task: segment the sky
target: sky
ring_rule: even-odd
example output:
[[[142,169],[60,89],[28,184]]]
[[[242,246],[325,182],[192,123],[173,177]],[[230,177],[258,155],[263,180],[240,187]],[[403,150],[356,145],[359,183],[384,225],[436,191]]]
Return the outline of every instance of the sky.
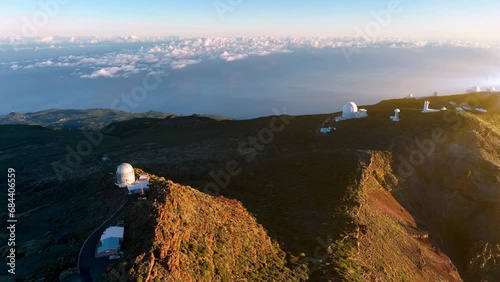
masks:
[[[21,36],[35,37],[52,35],[73,36],[93,36],[102,37],[131,35],[142,36],[275,36],[354,36],[416,38],[426,40],[471,40],[487,42],[500,42],[500,34],[498,30],[500,23],[500,0],[444,0],[436,1],[414,0],[360,0],[356,1],[332,0],[287,1],[281,0],[181,0],[157,1],[110,0],[106,1],[84,0],[0,0],[0,37]]]

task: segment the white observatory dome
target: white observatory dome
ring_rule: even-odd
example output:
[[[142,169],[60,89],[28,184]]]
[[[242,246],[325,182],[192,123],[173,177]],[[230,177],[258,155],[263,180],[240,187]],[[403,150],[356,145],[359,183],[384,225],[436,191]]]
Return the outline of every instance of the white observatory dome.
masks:
[[[349,119],[362,118],[367,117],[367,111],[364,109],[358,109],[357,105],[353,102],[349,102],[343,106],[342,117],[342,119]]]
[[[356,104],[353,102],[349,102],[343,106],[343,113],[345,114],[349,114],[358,112],[358,108]]]
[[[492,87],[488,87],[486,91],[489,92],[496,92],[496,90],[495,86],[490,86]]]
[[[135,175],[133,167],[128,163],[121,163],[123,164],[119,165],[116,172],[117,182],[116,184],[120,187],[125,187],[135,182]]]
[[[467,93],[476,93],[481,91],[481,88],[478,86],[473,86],[467,90]]]

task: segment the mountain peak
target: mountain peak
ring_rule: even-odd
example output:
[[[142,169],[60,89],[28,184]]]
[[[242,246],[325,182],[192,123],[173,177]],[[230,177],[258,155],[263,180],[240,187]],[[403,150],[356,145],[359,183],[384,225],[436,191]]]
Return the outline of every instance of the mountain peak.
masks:
[[[141,277],[148,281],[204,281],[218,277],[223,280],[274,280],[287,281],[295,276],[286,265],[285,254],[277,243],[272,241],[264,229],[248,212],[239,201],[220,197],[213,197],[186,186],[181,185],[151,174],[147,200],[135,202],[125,216],[125,221],[128,256],[127,267],[118,267],[113,275],[123,281]],[[142,170],[136,168],[136,174],[145,174]]]

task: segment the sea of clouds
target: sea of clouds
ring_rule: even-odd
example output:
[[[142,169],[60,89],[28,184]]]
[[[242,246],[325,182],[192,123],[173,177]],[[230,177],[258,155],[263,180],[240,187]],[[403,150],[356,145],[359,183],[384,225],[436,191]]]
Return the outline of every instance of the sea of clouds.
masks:
[[[264,56],[281,53],[291,53],[300,48],[341,48],[347,57],[365,48],[378,48],[382,47],[393,48],[453,47],[466,48],[490,48],[489,45],[473,42],[451,41],[446,42],[413,40],[391,39],[341,38],[316,37],[312,38],[284,37],[247,37],[169,38],[143,38],[136,36],[132,36],[108,38],[84,38],[47,36],[40,38],[0,38],[0,52],[13,52],[13,60],[0,62],[0,68],[8,69],[12,71],[59,67],[72,68],[72,75],[85,79],[99,79],[125,77],[142,72],[151,75],[174,69],[179,69],[208,60],[217,60],[230,62],[257,56]],[[88,49],[120,44],[120,48],[107,52],[88,52],[84,55],[70,55],[52,56],[45,58],[41,56],[23,60],[17,60],[15,54],[19,52],[40,52],[44,50]]]

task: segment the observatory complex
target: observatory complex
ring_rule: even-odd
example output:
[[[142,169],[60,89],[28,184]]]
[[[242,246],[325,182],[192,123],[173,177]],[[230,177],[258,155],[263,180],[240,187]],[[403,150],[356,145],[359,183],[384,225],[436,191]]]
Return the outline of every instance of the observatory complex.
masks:
[[[137,181],[136,179],[134,170],[132,166],[128,163],[123,163],[118,166],[116,173],[116,185],[121,188],[128,188],[128,194],[145,194],[143,193],[150,188],[148,186],[149,182],[149,175],[145,174],[141,175]]]

